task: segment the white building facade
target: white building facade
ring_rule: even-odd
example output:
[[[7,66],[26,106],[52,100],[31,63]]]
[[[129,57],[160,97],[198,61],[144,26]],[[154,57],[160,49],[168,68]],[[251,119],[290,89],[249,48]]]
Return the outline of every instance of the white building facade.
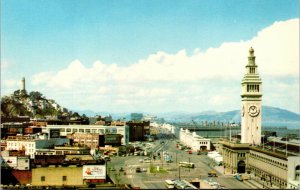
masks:
[[[204,138],[196,134],[196,132],[191,132],[187,129],[183,130],[185,129],[181,128],[179,134],[179,138],[181,142],[187,146],[192,147],[190,148],[194,151],[198,151],[209,150],[211,149],[211,140],[206,138]]]
[[[288,167],[287,176],[287,188],[294,189],[300,189],[300,157],[298,156],[289,156],[287,159],[287,169]]]
[[[25,150],[25,155],[27,155],[31,158],[33,159],[35,157],[36,145],[35,139],[30,139],[25,137],[11,138],[10,137],[6,140],[7,144],[7,150]]]
[[[62,136],[66,136],[69,134],[77,133],[94,134],[98,134],[102,135],[109,134],[118,134],[122,135],[121,144],[123,145],[127,145],[129,141],[129,128],[127,125],[121,126],[114,126],[94,125],[47,125],[47,127],[43,128],[43,133],[50,133],[50,129],[59,129],[60,131],[60,135]]]

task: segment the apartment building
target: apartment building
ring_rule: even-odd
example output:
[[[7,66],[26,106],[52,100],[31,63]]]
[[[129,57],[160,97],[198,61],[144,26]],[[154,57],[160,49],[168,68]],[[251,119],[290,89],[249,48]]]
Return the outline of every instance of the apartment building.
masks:
[[[102,135],[109,134],[118,134],[122,135],[121,144],[124,145],[128,144],[129,140],[129,128],[127,125],[119,126],[114,126],[94,125],[47,125],[47,127],[43,128],[43,132],[46,133],[50,133],[51,128],[52,129],[59,129],[60,131],[60,136],[65,136],[70,135],[74,133],[94,134]]]
[[[25,151],[25,155],[29,155],[32,160],[34,157],[36,148],[36,144],[35,139],[29,136],[9,136],[6,140],[6,149],[10,151],[11,150],[23,150]]]

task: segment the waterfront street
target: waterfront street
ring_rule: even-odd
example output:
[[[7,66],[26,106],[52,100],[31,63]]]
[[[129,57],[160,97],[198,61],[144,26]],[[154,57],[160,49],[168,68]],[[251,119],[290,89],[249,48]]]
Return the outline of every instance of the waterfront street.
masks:
[[[237,180],[231,175],[225,175],[217,170],[215,170],[218,176],[219,177],[208,177],[207,173],[214,169],[212,161],[205,155],[197,155],[196,153],[190,154],[186,151],[177,149],[175,140],[165,140],[162,145],[159,140],[154,143],[153,154],[157,155],[158,152],[167,151],[172,158],[173,162],[167,163],[161,159],[151,160],[151,162],[139,162],[147,156],[112,157],[111,161],[108,164],[108,168],[113,168],[114,172],[108,169],[108,174],[116,184],[130,184],[134,187],[138,187],[142,189],[147,189],[164,188],[164,183],[166,179],[185,179],[189,181],[197,179],[201,181],[201,188],[205,183],[205,181],[211,183],[215,182],[219,183],[221,187],[229,188],[248,189],[254,187],[246,183]],[[189,168],[179,167],[178,164],[181,161],[191,162],[195,164],[195,168]],[[160,172],[150,172],[150,166],[156,170],[159,166]],[[142,172],[136,172],[136,168],[141,168]],[[120,168],[124,168],[124,172],[119,172]],[[214,188],[207,185],[206,188]]]

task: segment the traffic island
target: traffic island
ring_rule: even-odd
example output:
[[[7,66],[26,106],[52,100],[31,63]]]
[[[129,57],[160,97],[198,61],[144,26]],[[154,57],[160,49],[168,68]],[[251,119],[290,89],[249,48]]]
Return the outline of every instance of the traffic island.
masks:
[[[159,166],[150,166],[149,170],[150,168],[150,173],[167,173],[167,170],[166,169]]]

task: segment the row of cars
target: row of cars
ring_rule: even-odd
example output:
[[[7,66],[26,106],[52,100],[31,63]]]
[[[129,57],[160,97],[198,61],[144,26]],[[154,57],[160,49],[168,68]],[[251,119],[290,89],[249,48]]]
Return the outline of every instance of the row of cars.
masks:
[[[225,187],[221,185],[217,182],[212,180],[213,179],[205,179],[202,181],[208,184],[214,189],[225,189]]]
[[[145,157],[144,159],[140,159],[139,162],[142,163],[150,163],[151,162],[151,158],[149,157]]]
[[[134,147],[134,153],[132,153],[136,156],[148,156],[152,153],[152,149],[154,145],[154,143],[146,142],[148,143],[142,142],[136,141],[138,142],[134,142],[130,144]]]
[[[175,179],[171,180],[165,180],[165,187],[168,189],[199,189],[187,181],[186,180],[178,179]]]
[[[248,175],[244,174],[243,175],[238,173],[234,175],[234,179],[235,178],[240,181],[248,180],[249,179]]]
[[[181,144],[181,143],[178,142],[176,145],[176,146],[179,150],[183,150],[189,153],[190,154],[194,153],[193,152],[191,148],[191,147],[186,146]]]

